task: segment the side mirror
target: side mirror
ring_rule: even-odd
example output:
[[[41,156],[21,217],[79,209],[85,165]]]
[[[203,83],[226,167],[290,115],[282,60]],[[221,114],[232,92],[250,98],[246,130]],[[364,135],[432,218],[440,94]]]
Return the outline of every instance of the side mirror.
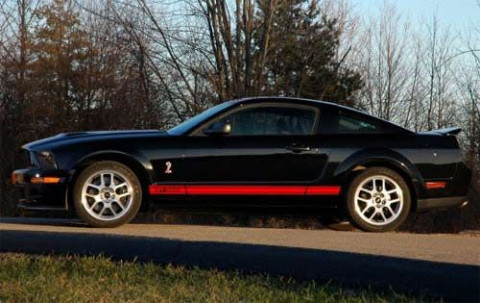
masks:
[[[204,134],[207,135],[228,135],[231,131],[231,124],[228,122],[219,122],[215,123],[208,128],[203,131]]]

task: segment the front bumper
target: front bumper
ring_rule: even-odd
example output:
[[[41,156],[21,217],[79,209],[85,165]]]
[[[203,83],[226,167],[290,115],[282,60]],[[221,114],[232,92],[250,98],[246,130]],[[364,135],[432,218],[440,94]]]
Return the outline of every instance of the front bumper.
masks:
[[[12,174],[12,182],[17,189],[18,197],[18,202],[17,206],[21,208],[35,210],[68,210],[67,197],[66,198],[67,192],[69,176],[68,172],[61,170],[46,170],[38,168],[29,168],[14,171]]]

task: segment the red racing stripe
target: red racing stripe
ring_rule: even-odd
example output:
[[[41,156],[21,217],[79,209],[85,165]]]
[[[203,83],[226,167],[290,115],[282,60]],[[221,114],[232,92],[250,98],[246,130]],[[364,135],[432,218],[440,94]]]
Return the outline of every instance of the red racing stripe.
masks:
[[[267,185],[263,186],[255,185],[187,185],[187,194],[190,195],[295,195],[303,195],[305,192],[305,186],[283,186]]]
[[[149,187],[149,191],[150,195],[186,195],[186,189],[185,185],[150,185]]]
[[[218,195],[251,195],[255,196],[259,195],[290,196],[300,196],[304,195],[321,196],[338,196],[340,193],[340,186],[310,186],[288,185],[151,185],[149,188],[150,195],[192,195],[190,196],[205,195],[211,196]]]
[[[341,186],[308,186],[305,194],[308,196],[312,195],[331,196],[336,196],[340,195],[341,190]]]

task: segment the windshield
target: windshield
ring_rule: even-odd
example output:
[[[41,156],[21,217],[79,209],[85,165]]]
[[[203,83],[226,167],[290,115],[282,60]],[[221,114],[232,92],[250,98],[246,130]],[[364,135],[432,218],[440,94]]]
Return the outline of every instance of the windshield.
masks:
[[[231,106],[236,103],[234,101],[228,101],[213,107],[193,117],[174,127],[167,131],[169,135],[182,135],[186,133],[194,128],[198,125],[214,116],[218,113]]]

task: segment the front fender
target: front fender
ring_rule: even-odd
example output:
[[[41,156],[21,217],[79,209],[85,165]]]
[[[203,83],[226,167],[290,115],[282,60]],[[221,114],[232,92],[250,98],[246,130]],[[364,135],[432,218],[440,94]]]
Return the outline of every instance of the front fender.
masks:
[[[86,163],[93,161],[110,160],[121,162],[131,167],[135,172],[140,174],[140,178],[144,181],[146,181],[149,185],[152,181],[154,176],[153,168],[150,161],[143,155],[139,153],[127,153],[122,151],[114,150],[103,150],[89,153],[81,157],[72,165],[73,169],[73,173],[78,169],[82,167]]]

